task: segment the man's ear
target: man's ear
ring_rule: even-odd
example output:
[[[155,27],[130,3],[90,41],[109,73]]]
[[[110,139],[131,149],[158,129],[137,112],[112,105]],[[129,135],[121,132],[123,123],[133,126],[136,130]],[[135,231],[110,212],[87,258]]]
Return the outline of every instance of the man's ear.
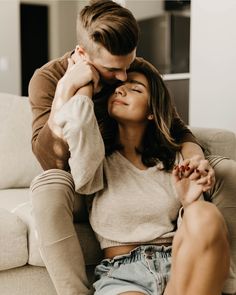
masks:
[[[76,52],[82,59],[86,60],[90,59],[88,57],[88,55],[85,49],[81,46],[77,45],[76,48]]]

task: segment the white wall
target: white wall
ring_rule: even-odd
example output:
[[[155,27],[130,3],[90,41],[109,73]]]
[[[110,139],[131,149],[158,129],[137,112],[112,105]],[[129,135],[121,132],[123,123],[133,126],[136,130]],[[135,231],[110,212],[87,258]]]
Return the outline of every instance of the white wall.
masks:
[[[21,95],[21,66],[20,62],[21,58],[20,43],[20,3],[39,4],[48,5],[49,9],[49,59],[53,59],[62,55],[66,52],[74,48],[76,44],[76,29],[75,22],[76,18],[78,1],[76,0],[0,0],[0,81],[0,92],[6,92]]]
[[[150,18],[162,14],[164,10],[164,7],[163,0],[126,0],[125,3],[125,7],[129,9],[137,20],[141,20],[146,18]]]
[[[236,0],[192,0],[191,9],[191,43],[190,66],[191,77],[190,82],[190,125],[195,126],[225,128],[236,132],[236,20],[235,16],[236,8]]]
[[[119,4],[124,6],[132,12],[134,16],[137,20],[141,20],[146,18],[150,18],[159,15],[164,11],[164,7],[163,0],[112,0],[115,2],[119,3]],[[79,0],[78,3],[78,8],[80,9],[87,5],[89,1],[87,0]]]
[[[75,26],[77,11],[86,4],[88,3],[88,0],[0,0],[0,84],[0,92],[7,92],[17,94],[21,94],[21,68],[20,61],[21,57],[20,52],[20,3],[40,4],[49,5],[49,58],[52,59],[57,57],[74,48],[76,44],[76,26]],[[163,0],[126,0],[125,3],[126,7],[132,11],[134,15],[138,20],[151,17],[160,14],[163,10]]]
[[[78,1],[74,0],[62,0],[58,1],[58,9],[57,24],[58,30],[57,32],[59,41],[58,44],[58,56],[62,56],[64,54],[68,51],[74,49],[77,43],[76,32],[76,21],[78,9],[77,7]]]
[[[0,64],[0,91],[9,93],[20,94],[21,90],[20,67],[20,30],[19,7],[19,0],[0,0]]]
[[[49,9],[49,33],[48,31],[49,39],[49,58],[50,60],[58,57],[62,55],[66,52],[74,48],[76,44],[76,24],[75,24],[78,6],[77,8],[77,4],[82,0],[20,0],[21,3],[36,4],[40,4],[47,5]]]

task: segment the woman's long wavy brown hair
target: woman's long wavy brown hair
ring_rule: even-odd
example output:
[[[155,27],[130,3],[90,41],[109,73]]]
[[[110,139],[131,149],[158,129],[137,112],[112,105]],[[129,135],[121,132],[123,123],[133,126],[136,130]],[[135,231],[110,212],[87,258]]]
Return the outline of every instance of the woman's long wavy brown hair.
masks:
[[[150,112],[154,116],[154,120],[149,121],[143,137],[142,148],[137,151],[141,154],[143,164],[149,167],[154,166],[159,160],[164,164],[164,170],[169,171],[172,169],[175,161],[176,152],[180,150],[180,146],[173,138],[171,134],[171,129],[173,124],[175,113],[175,109],[172,100],[160,74],[154,66],[142,58],[136,58],[127,72],[138,72],[143,74],[147,79],[149,83],[150,93],[149,101],[148,101]],[[118,124],[114,119],[110,117],[107,111],[107,105],[106,110],[98,120],[105,146],[107,156],[112,154],[114,151],[122,149],[122,147],[119,143],[118,136]]]

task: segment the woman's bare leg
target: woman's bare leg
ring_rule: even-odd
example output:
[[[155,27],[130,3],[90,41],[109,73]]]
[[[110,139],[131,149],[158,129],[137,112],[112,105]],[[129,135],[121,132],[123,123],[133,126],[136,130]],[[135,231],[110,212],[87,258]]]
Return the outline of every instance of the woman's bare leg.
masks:
[[[164,294],[169,295],[220,295],[224,282],[227,277],[229,269],[229,249],[226,226],[222,216],[218,210],[214,205],[204,201],[196,201],[189,205],[185,210],[183,220],[181,225],[175,236],[173,243],[172,260],[171,276]]]

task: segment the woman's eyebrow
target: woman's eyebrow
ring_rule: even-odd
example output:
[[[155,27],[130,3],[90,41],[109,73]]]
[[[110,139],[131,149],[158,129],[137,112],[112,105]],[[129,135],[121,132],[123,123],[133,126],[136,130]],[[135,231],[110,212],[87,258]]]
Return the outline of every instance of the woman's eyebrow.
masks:
[[[127,82],[134,84],[138,84],[146,88],[148,87],[143,83],[137,80],[132,79],[128,79]]]

